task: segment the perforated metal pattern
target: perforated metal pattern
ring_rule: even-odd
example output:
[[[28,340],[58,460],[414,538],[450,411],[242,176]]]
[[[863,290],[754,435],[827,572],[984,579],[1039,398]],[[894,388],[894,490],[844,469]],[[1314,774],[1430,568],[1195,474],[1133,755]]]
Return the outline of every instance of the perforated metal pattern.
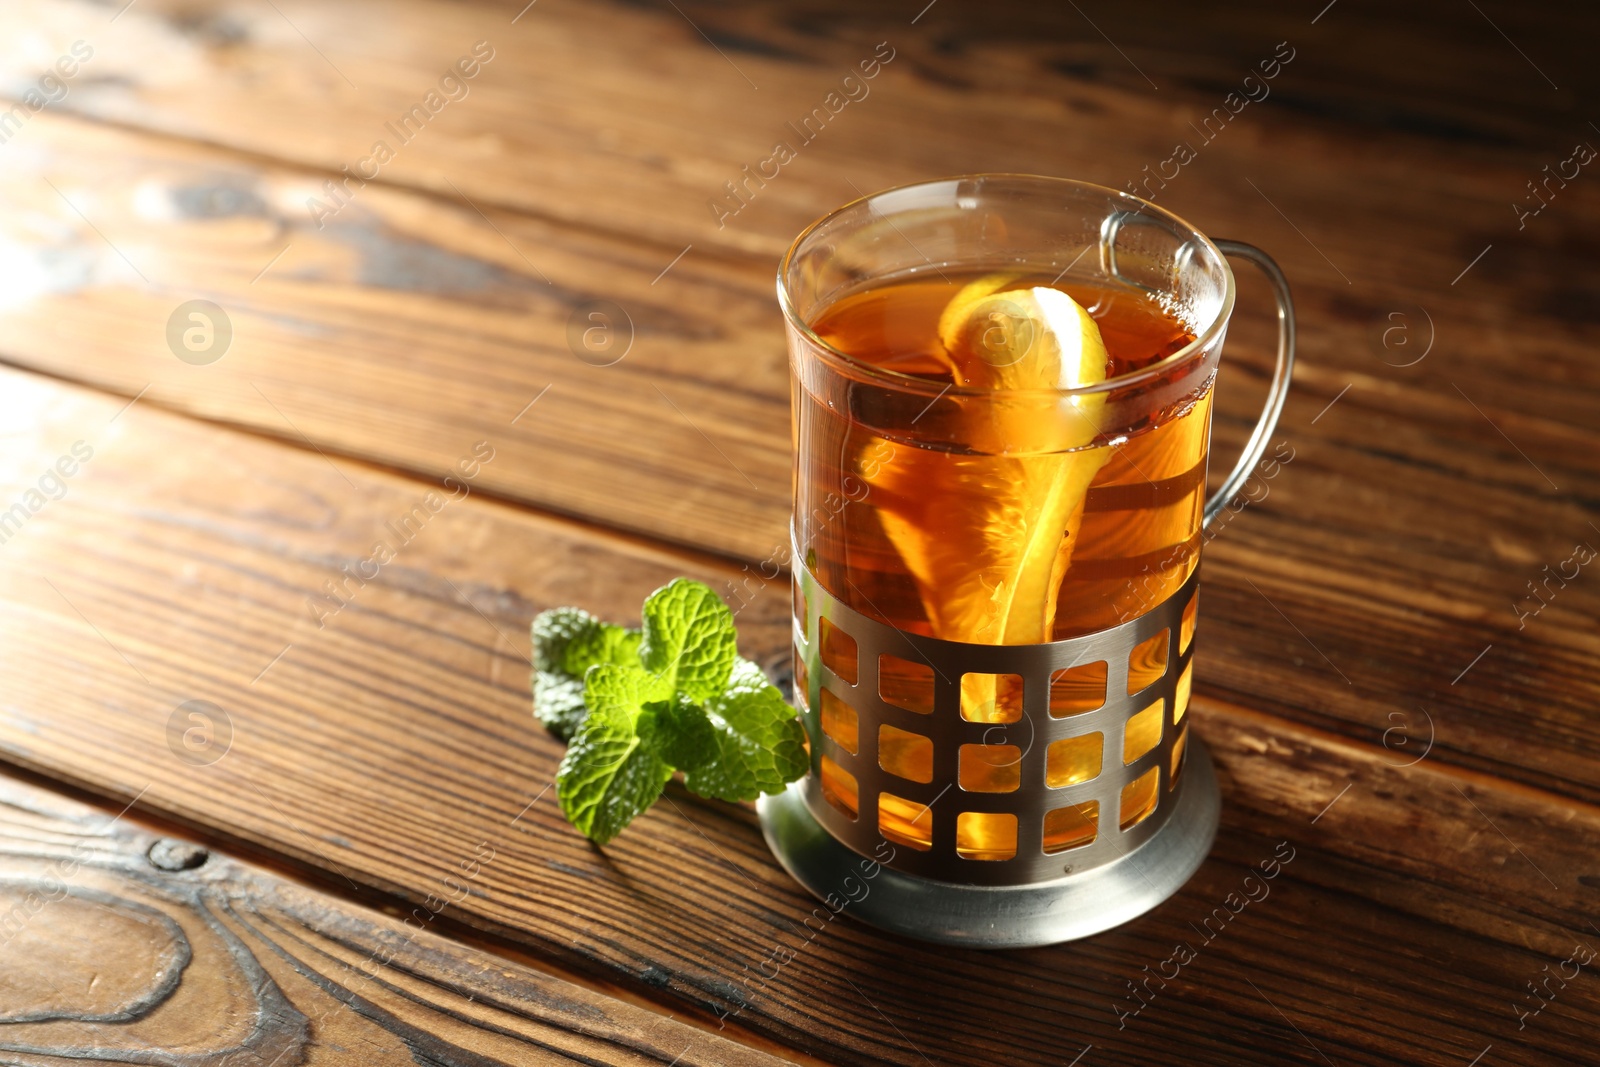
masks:
[[[796,553],[796,689],[811,744],[812,772],[802,787],[808,809],[834,837],[863,856],[880,858],[879,798],[884,792],[911,802],[931,821],[931,846],[924,851],[899,841],[888,867],[923,877],[966,885],[1024,885],[1054,880],[1108,863],[1133,849],[1157,832],[1174,809],[1172,753],[1181,732],[1174,725],[1178,681],[1193,657],[1193,641],[1183,648],[1181,619],[1198,586],[1198,567],[1174,595],[1138,618],[1095,634],[1038,645],[994,646],[948,641],[898,630],[858,613],[823,589]],[[1019,676],[1022,680],[1022,718],[1007,725],[962,718],[960,678],[969,673]],[[958,774],[962,745],[1013,744],[1020,752],[1017,788],[1006,793],[963,790]],[[957,854],[957,823],[964,813],[1006,814],[1016,818],[1016,853],[1010,859],[972,859]],[[1097,663],[1105,663],[1106,699],[1100,708],[1060,717],[1050,715],[1050,683],[1054,673]],[[879,668],[884,654],[932,668],[933,708],[926,714],[886,702],[879,692]],[[1047,751],[1052,742],[1099,733],[1103,739],[1099,773],[1087,780],[1055,789],[1046,784]],[[882,725],[927,738],[932,747],[931,781],[915,781],[880,767],[879,738]],[[1098,824],[1093,841],[1049,855],[1044,851],[1046,814],[1091,801],[1098,802]],[[1136,647],[1166,631],[1165,671],[1134,694],[1128,694],[1129,660]],[[1160,699],[1160,732],[1154,747],[1126,765],[1122,759],[1128,720]],[[1119,828],[1123,789],[1153,770],[1157,777],[1154,810],[1126,830]],[[856,780],[857,811],[853,819],[823,795],[821,770],[824,757]],[[855,642],[854,670],[834,656],[837,670],[824,662],[819,631],[823,620]],[[854,712],[854,752],[822,728],[824,689],[830,693],[830,732],[848,739],[849,712]]]

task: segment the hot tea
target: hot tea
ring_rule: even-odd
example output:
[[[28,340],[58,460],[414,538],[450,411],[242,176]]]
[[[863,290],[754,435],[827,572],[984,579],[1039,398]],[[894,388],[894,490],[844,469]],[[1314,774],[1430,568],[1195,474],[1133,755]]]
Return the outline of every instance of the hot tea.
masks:
[[[1192,343],[1196,333],[1166,305],[1138,290],[1012,274],[975,272],[893,279],[845,296],[820,310],[809,323],[817,337],[853,361],[838,368],[847,384],[824,397],[797,390],[795,420],[801,438],[797,522],[807,564],[827,591],[860,612],[904,631],[977,644],[1035,644],[1096,632],[1138,616],[1176,591],[1193,571],[1199,553],[1209,427],[1210,379],[1132,425],[1101,419],[1105,382],[1153,366]],[[1021,719],[1020,687],[1011,675],[968,675],[962,679],[962,717],[1001,725]],[[961,763],[961,785],[970,792],[1015,790],[1017,754],[1006,744],[986,744]],[[910,708],[931,707],[933,677],[924,669],[885,661],[878,683],[885,700]],[[1066,671],[1051,688],[1052,715],[1092,710],[1104,700],[1104,679]],[[909,804],[905,813],[883,812],[886,835],[916,845],[929,839],[927,809]],[[877,372],[907,377],[917,403],[874,404],[879,390],[850,388]],[[919,779],[930,750],[913,742],[902,754],[890,738],[880,755]],[[1065,785],[1097,774],[1066,751],[1051,754],[1051,780]],[[1152,680],[1165,670],[1166,646],[1153,644],[1145,669]],[[831,782],[825,765],[823,787],[847,805],[840,781]]]

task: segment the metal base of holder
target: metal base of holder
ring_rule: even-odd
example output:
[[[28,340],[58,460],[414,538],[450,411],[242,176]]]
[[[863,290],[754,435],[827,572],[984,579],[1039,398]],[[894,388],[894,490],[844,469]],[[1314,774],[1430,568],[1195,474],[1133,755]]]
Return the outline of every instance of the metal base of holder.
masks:
[[[875,927],[916,939],[975,948],[1017,948],[1041,946],[1083,938],[1132,920],[1173,895],[1201,864],[1211,848],[1219,822],[1220,800],[1212,763],[1203,742],[1191,733],[1183,772],[1170,818],[1158,831],[1131,852],[1107,864],[1052,881],[1021,886],[987,887],[962,885],[913,876],[882,867],[869,879],[862,877],[864,858],[832,837],[811,815],[795,783],[783,794],[761,797],[757,809],[768,845],[790,875],[819,899],[849,900],[842,912]],[[858,900],[846,885],[850,882],[868,889]],[[1060,857],[1070,863],[1070,851]]]

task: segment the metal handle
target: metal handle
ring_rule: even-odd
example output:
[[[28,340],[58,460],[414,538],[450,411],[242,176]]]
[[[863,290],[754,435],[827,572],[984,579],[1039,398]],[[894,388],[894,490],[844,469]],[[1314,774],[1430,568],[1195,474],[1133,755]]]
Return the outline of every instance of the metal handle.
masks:
[[[1294,361],[1296,333],[1294,307],[1286,277],[1272,258],[1255,246],[1241,242],[1220,239],[1213,242],[1225,256],[1236,256],[1251,262],[1265,275],[1273,289],[1277,305],[1279,343],[1276,364],[1267,402],[1239,460],[1220,489],[1206,501],[1202,523],[1208,527],[1226,505],[1241,489],[1265,451],[1268,441],[1276,426],[1287,397]]]

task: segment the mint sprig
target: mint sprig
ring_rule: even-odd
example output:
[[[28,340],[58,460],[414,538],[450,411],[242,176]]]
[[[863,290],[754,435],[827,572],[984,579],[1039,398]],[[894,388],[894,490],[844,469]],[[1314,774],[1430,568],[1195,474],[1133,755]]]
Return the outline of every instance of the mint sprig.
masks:
[[[754,662],[738,657],[733,614],[717,594],[703,583],[679,578],[651,594],[643,604],[641,630],[610,625],[575,607],[542,612],[533,622],[535,714],[553,733],[570,743],[555,780],[562,811],[574,826],[597,843],[605,844],[656,801],[673,773],[683,771],[685,786],[699,795],[732,801],[750,801],[764,793],[776,793],[805,773],[808,765],[802,727],[793,710]]]

